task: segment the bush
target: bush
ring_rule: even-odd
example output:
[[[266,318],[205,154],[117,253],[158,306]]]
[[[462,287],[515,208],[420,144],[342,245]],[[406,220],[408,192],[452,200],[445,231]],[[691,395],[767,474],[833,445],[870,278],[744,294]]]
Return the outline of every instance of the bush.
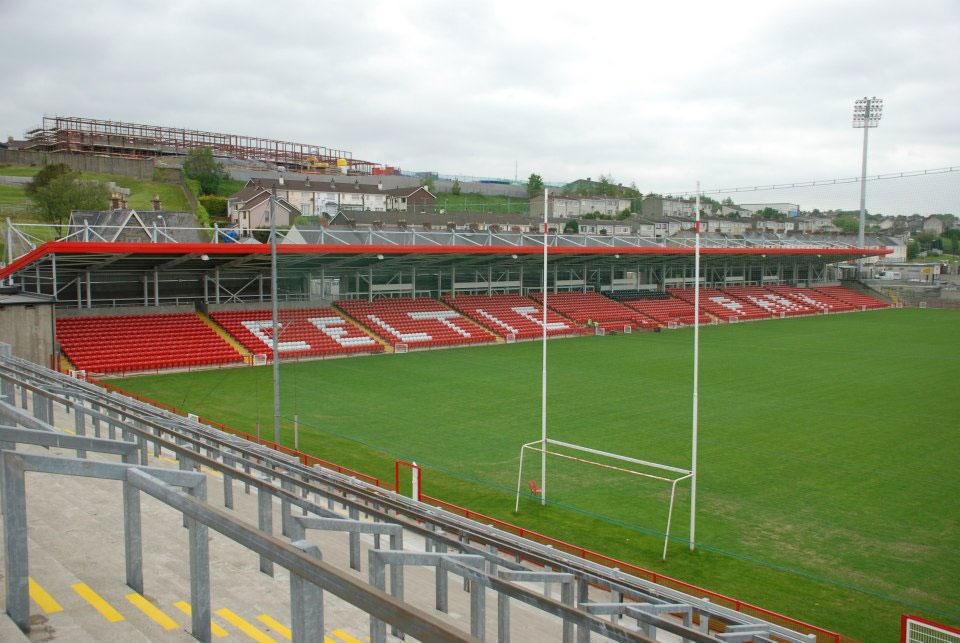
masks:
[[[198,198],[199,203],[204,207],[209,214],[214,217],[224,217],[227,213],[227,198],[223,196],[211,195],[203,195]]]

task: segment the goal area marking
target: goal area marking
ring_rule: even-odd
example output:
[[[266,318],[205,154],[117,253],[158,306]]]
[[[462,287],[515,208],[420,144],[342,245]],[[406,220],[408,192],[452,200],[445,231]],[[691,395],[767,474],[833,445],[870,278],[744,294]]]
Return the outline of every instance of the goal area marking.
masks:
[[[671,484],[671,490],[666,525],[663,553],[663,559],[666,559],[677,483],[694,477],[692,471],[685,469],[643,460],[619,454],[552,439],[532,441],[521,446],[520,459],[517,482],[515,511],[519,512],[520,497],[523,475],[524,457],[526,450],[623,473],[665,482]],[[663,474],[642,471],[576,456],[550,449],[551,446],[594,455],[649,468],[657,470]]]
[[[904,614],[901,620],[901,643],[960,643],[960,629],[955,628],[913,615]]]

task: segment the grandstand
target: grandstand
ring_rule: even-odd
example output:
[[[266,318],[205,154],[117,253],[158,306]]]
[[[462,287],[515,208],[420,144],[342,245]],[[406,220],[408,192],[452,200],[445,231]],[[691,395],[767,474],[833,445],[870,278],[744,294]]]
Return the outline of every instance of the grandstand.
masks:
[[[393,298],[374,301],[352,300],[341,300],[336,302],[337,307],[345,311],[352,317],[380,336],[386,342],[395,348],[400,345],[416,348],[432,348],[492,342],[494,337],[455,311],[432,299],[431,298]]]
[[[726,294],[736,299],[750,302],[774,316],[787,316],[807,314],[815,314],[818,310],[808,304],[789,299],[767,289],[757,286],[752,287],[742,286],[738,287],[729,287],[722,289]]]
[[[620,331],[627,332],[639,328],[647,329],[656,327],[657,323],[633,310],[598,293],[576,292],[563,292],[548,295],[547,306],[582,325],[591,324],[609,331]],[[537,293],[532,295],[536,302],[543,304],[543,295]]]
[[[770,313],[752,302],[734,298],[718,288],[701,288],[700,293],[700,305],[703,310],[721,320],[727,322],[767,319],[771,317]],[[695,296],[694,288],[674,288],[667,291],[672,296],[693,304]]]
[[[320,357],[341,356],[382,351],[382,344],[330,307],[323,308],[285,309],[279,319],[278,352],[282,358]],[[209,316],[253,355],[265,354],[267,360],[272,360],[273,355],[272,320],[270,310],[257,309],[251,310],[214,312]]]
[[[136,371],[236,364],[243,361],[243,356],[193,313],[173,314],[121,316],[109,315],[90,317],[62,317],[56,320],[57,337],[63,352],[76,369],[100,373],[120,373]]]
[[[504,338],[512,336],[517,340],[540,338],[543,332],[543,307],[530,299],[517,294],[504,294],[502,295],[460,295],[455,298],[447,296],[443,297],[443,302],[499,336]],[[553,311],[547,310],[547,334],[551,337],[569,335],[576,332],[577,325]]]

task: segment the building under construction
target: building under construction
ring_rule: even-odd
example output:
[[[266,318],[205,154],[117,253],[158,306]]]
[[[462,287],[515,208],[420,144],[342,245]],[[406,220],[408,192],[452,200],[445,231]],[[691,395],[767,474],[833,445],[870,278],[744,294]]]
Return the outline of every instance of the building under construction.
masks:
[[[354,159],[351,152],[327,147],[262,138],[170,127],[77,117],[53,116],[44,118],[42,127],[27,131],[25,140],[17,142],[15,146],[20,149],[52,153],[60,152],[114,156],[129,158],[151,158],[186,155],[193,148],[211,148],[215,156],[265,163],[272,168],[279,167],[293,171],[303,171],[330,174],[371,174],[380,166],[373,162]]]

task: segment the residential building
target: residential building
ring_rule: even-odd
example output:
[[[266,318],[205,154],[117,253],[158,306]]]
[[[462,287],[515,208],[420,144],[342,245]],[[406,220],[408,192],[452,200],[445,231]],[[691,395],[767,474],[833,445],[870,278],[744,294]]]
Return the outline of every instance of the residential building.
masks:
[[[201,235],[202,231],[193,213],[182,211],[119,209],[102,211],[77,210],[71,212],[68,224],[68,232],[78,234],[78,240],[116,242],[153,242],[194,243],[207,241],[207,235]],[[154,205],[159,205],[158,198]]]
[[[436,197],[424,186],[384,189],[382,182],[375,185],[361,183],[357,180],[351,181],[337,181],[335,177],[322,177],[312,181],[309,177],[305,180],[251,179],[245,188],[228,199],[228,215],[233,219],[237,204],[250,198],[258,189],[272,192],[305,216],[333,215],[340,211],[364,211],[377,212],[398,211],[435,212]]]
[[[929,232],[939,236],[943,234],[945,225],[942,220],[935,215],[931,215],[923,219],[922,228],[922,232]]]
[[[656,196],[648,196],[643,199],[641,208],[643,216],[648,217],[652,216],[659,217],[688,217],[692,218],[696,216],[696,205],[694,200],[667,198]]]
[[[574,218],[580,218],[590,213],[597,212],[606,215],[616,215],[631,208],[631,199],[618,197],[592,196],[586,197],[549,194],[549,207],[548,216],[559,219]],[[530,216],[542,219],[544,211],[544,194],[530,199]]]

